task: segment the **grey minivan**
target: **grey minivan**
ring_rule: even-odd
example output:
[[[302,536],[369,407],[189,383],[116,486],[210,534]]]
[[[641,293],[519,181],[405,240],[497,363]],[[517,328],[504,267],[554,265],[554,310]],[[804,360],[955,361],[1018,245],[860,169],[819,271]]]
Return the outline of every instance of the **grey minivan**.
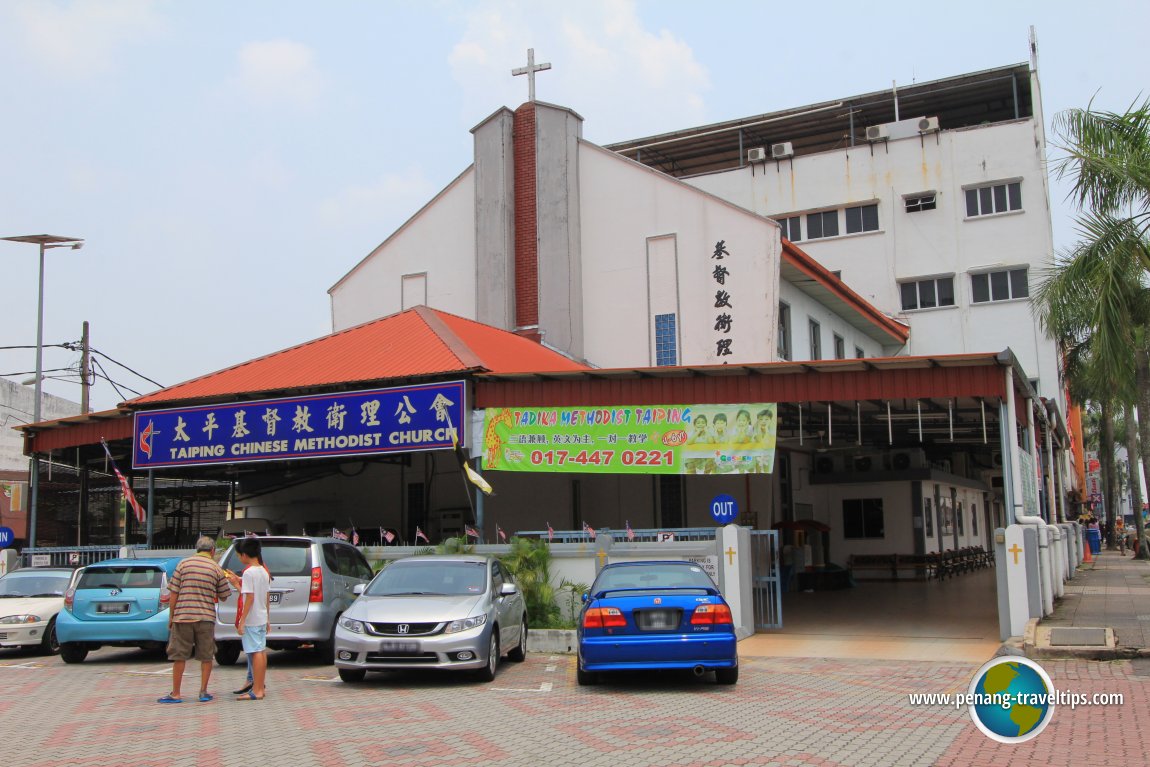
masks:
[[[333,636],[337,619],[356,598],[355,586],[369,582],[373,576],[371,568],[360,550],[347,542],[335,539],[298,536],[261,536],[262,555],[272,577],[269,595],[271,628],[267,640],[269,649],[292,649],[311,644],[328,663],[333,659]],[[218,605],[216,631],[217,648],[216,659],[220,665],[231,665],[237,661],[242,649],[235,627],[237,599],[230,599]],[[219,561],[224,568],[239,573],[243,568],[233,544]]]

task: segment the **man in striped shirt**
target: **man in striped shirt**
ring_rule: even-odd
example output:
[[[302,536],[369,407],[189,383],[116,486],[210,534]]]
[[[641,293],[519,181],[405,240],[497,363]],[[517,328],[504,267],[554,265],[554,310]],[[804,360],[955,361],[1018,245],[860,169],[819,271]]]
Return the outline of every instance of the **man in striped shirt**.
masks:
[[[210,702],[214,697],[207,692],[216,645],[214,635],[217,602],[228,598],[231,593],[228,574],[215,562],[215,540],[203,535],[197,541],[196,554],[181,561],[177,566],[169,583],[170,598],[169,617],[170,636],[167,648],[168,657],[173,663],[172,691],[157,701],[161,703],[180,703],[182,678],[187,660],[193,657],[201,662],[200,702]]]

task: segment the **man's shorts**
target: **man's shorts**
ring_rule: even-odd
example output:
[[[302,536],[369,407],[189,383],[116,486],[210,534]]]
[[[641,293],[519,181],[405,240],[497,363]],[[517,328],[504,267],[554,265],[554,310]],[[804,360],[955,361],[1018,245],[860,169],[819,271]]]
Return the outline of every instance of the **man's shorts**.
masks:
[[[214,621],[206,621],[176,622],[171,625],[171,631],[167,649],[168,659],[174,661],[185,661],[194,657],[197,661],[208,662],[213,660],[216,649]]]
[[[267,626],[245,626],[242,637],[242,643],[243,651],[248,654],[266,651],[266,646]]]

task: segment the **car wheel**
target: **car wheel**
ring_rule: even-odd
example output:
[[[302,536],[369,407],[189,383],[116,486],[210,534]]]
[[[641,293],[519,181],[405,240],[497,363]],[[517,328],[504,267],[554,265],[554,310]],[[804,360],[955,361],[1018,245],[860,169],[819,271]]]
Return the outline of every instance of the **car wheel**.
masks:
[[[342,668],[338,670],[340,679],[346,683],[353,684],[363,682],[366,676],[366,671],[358,669],[344,669]]]
[[[484,682],[490,682],[494,680],[499,658],[499,638],[497,633],[494,629],[490,636],[488,656],[486,665],[477,672],[477,677]]]
[[[736,684],[739,676],[739,668],[737,665],[729,668],[722,668],[716,669],[716,680],[718,684],[727,685],[732,685]]]
[[[230,666],[235,664],[238,660],[242,647],[239,642],[230,641],[218,642],[214,658],[219,666]]]
[[[89,651],[87,647],[80,643],[69,643],[60,644],[60,656],[65,663],[72,664],[83,662]]]
[[[56,629],[56,620],[54,616],[49,622],[48,626],[40,645],[40,653],[46,655],[54,655],[60,652],[60,645],[57,638]]]
[[[527,649],[528,626],[525,617],[521,620],[521,627],[519,641],[516,647],[509,651],[507,656],[510,661],[515,662],[522,662],[526,659]]]
[[[589,686],[597,684],[598,680],[598,676],[597,673],[585,671],[581,665],[577,662],[577,681],[580,686]]]

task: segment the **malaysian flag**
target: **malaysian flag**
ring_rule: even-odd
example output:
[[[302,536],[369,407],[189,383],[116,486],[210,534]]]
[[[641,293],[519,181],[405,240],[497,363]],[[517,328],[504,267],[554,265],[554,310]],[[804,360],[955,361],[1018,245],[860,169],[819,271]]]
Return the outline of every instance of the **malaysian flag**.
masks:
[[[476,529],[469,525],[465,525],[465,533],[467,536],[474,537],[478,539],[481,537],[479,533]]]
[[[549,542],[553,540],[554,535],[554,531],[552,527],[548,521],[547,525],[548,537]]]
[[[384,541],[389,544],[393,542],[395,538],[395,536],[392,532],[382,527],[380,529],[381,537],[381,541]]]
[[[420,539],[427,543],[430,543],[429,539],[424,533],[418,525],[415,532],[415,540],[417,541]]]
[[[634,541],[635,534],[629,523],[629,520],[628,520],[625,527],[627,540],[630,541]]]
[[[120,484],[124,496],[127,501],[134,511],[138,523],[143,524],[146,519],[146,512],[135,497],[130,485],[128,481],[117,467],[115,462],[105,441],[101,438],[101,443],[110,462],[112,468]]]
[[[341,540],[346,541],[350,539],[347,534],[333,527],[332,532],[332,537]]]
[[[352,544],[359,547],[360,539],[359,535],[357,531],[353,526],[352,532],[351,539]]]
[[[507,541],[507,536],[498,524],[496,525],[497,535],[499,539],[505,542]]]
[[[584,520],[582,530],[587,534],[593,539],[597,538],[596,537],[596,533],[593,527],[590,527]]]

